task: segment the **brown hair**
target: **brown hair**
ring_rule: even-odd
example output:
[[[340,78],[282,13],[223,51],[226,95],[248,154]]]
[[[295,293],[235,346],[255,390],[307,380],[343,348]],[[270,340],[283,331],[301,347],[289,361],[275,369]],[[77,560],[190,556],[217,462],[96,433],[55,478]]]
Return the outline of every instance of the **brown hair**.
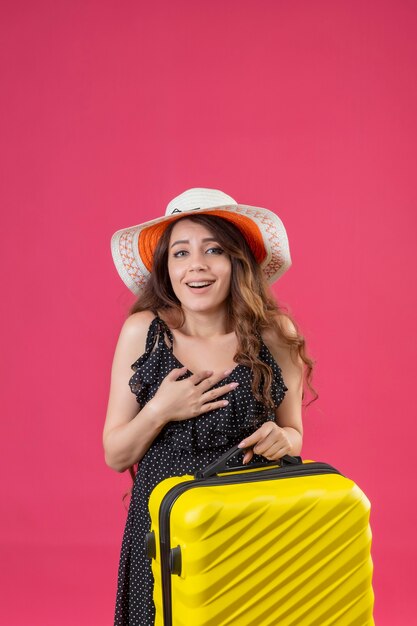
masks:
[[[235,330],[239,346],[233,360],[238,364],[248,365],[253,371],[252,390],[255,398],[263,404],[266,411],[274,407],[271,396],[272,372],[271,367],[259,358],[262,331],[273,329],[295,357],[299,356],[305,365],[305,380],[314,397],[305,406],[317,399],[318,395],[311,383],[314,365],[313,360],[308,356],[304,337],[300,333],[296,323],[286,308],[277,303],[270,290],[261,267],[256,261],[246,240],[238,228],[232,223],[223,218],[207,214],[190,214],[183,218],[203,225],[213,234],[220,245],[230,257],[232,268],[231,286],[227,304],[227,313],[228,331]],[[130,309],[129,314],[150,309],[155,313],[168,313],[176,328],[181,327],[185,320],[181,304],[173,291],[167,269],[168,261],[168,248],[172,229],[177,222],[170,222],[162,235],[155,250],[151,274],[142,293]],[[295,330],[289,332],[284,326],[282,316],[286,316],[292,323]],[[133,468],[128,469],[134,479]],[[304,401],[305,392],[303,387],[302,397]]]

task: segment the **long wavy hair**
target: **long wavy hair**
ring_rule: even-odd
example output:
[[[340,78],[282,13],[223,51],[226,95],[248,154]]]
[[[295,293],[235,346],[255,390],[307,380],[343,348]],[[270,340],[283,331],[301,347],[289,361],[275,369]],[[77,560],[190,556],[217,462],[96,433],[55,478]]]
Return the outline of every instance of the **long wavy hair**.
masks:
[[[318,395],[311,382],[315,362],[307,355],[306,341],[299,330],[296,322],[286,308],[278,303],[271,292],[265,276],[255,258],[246,240],[238,228],[226,219],[214,215],[204,214],[191,214],[179,219],[187,219],[202,225],[207,228],[231,259],[231,285],[227,303],[227,320],[228,332],[235,331],[238,344],[234,362],[250,367],[253,373],[252,390],[256,399],[262,403],[267,411],[272,409],[271,387],[273,374],[270,366],[259,358],[262,331],[273,328],[295,358],[300,357],[304,365],[304,378],[313,397],[305,406],[317,399]],[[181,305],[172,288],[167,268],[170,236],[177,221],[169,223],[159,240],[154,253],[152,271],[143,291],[129,311],[130,315],[139,311],[150,310],[156,315],[169,316],[171,328],[180,328],[186,319]],[[283,315],[287,316],[294,326],[295,331],[288,332],[282,319]],[[305,400],[305,391],[303,385],[302,400]],[[129,469],[134,481],[133,468]]]

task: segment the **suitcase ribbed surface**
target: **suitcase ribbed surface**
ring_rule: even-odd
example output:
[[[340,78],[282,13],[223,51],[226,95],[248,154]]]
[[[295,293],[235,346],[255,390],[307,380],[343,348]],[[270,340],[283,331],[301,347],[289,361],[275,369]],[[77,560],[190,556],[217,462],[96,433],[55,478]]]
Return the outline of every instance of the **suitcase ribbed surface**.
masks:
[[[170,547],[180,546],[182,559],[181,575],[170,574],[171,588],[172,626],[331,626],[371,626],[373,622],[372,562],[370,555],[369,501],[360,489],[350,480],[337,473],[222,485],[196,485],[177,496],[169,516]],[[167,626],[163,617],[160,560],[160,548],[152,565],[155,581],[154,597],[157,609],[156,626]],[[191,477],[164,480],[152,494],[150,508],[158,543],[157,511],[164,489]]]

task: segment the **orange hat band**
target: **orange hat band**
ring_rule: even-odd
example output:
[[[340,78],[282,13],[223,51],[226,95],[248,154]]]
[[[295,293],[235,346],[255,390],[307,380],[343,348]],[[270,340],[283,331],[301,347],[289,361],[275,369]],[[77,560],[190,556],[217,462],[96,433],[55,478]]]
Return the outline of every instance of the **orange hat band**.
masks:
[[[241,231],[253,253],[256,260],[260,265],[265,259],[267,255],[260,229],[253,220],[244,215],[228,211],[216,210],[209,210],[207,211],[199,211],[195,214],[215,215],[224,219],[232,223]],[[159,223],[146,227],[140,232],[138,240],[138,247],[140,256],[147,270],[151,273],[154,253],[157,244],[168,224],[179,219],[187,217],[186,213],[182,213]]]

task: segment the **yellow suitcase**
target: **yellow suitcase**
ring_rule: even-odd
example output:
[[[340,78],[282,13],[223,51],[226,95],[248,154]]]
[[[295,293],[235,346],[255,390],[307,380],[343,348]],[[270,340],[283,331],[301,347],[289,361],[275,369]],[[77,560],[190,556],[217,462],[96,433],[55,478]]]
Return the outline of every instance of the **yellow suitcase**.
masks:
[[[152,560],[156,613],[155,626],[373,626],[373,605],[371,545],[371,532],[369,524],[370,503],[359,487],[328,464],[309,461],[301,461],[300,457],[286,457],[278,463],[227,468],[227,461],[240,450],[235,446],[216,462],[197,474],[165,479],[155,487],[150,497],[151,530],[146,539],[147,554]]]

